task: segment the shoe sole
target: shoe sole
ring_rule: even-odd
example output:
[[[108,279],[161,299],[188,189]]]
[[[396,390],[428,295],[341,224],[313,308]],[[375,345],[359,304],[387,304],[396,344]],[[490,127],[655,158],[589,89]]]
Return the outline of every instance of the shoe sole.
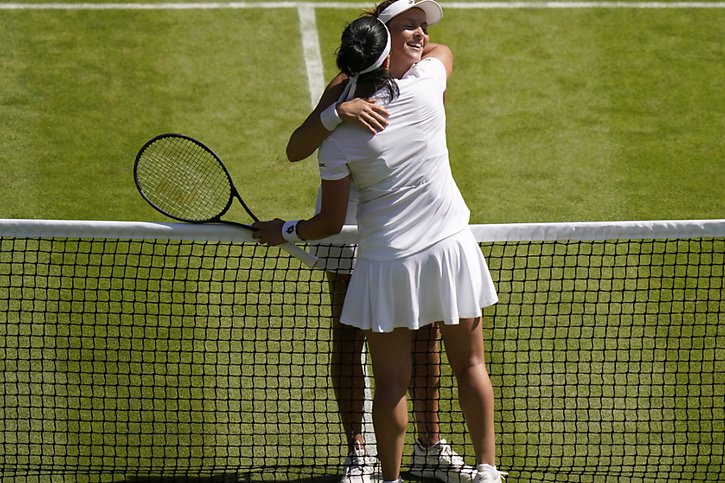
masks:
[[[453,474],[456,476],[453,476],[446,472],[438,472],[435,470],[418,470],[411,468],[409,471],[411,475],[419,478],[432,479],[439,481],[453,483],[472,483],[475,479],[476,475],[475,474],[470,477],[461,476],[460,474]]]

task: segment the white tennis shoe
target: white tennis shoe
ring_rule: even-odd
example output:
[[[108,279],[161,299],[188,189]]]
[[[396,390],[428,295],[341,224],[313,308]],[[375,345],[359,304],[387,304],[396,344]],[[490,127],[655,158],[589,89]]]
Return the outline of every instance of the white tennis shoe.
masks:
[[[357,445],[350,452],[346,458],[343,467],[343,475],[340,480],[340,483],[371,483],[379,479],[373,479],[378,468],[378,461],[376,457],[368,455],[364,447]]]
[[[479,465],[477,475],[473,483],[503,483],[508,475],[506,472],[501,472],[492,467],[488,465]]]
[[[423,446],[420,441],[416,441],[412,458],[410,469],[410,473],[415,476],[423,478],[433,478],[441,481],[455,483],[472,483],[477,482],[478,473],[476,468],[466,465],[462,457],[453,451],[450,445],[444,440],[428,447]]]

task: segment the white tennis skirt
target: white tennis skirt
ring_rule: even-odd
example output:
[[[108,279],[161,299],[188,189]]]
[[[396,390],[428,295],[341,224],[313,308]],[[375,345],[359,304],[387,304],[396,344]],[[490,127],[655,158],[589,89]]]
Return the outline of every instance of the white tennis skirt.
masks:
[[[346,296],[341,319],[344,324],[376,332],[389,332],[396,328],[416,329],[437,321],[447,324],[459,324],[459,319],[482,316],[482,308],[497,303],[498,297],[486,263],[479,246],[470,230],[467,228],[459,233],[443,240],[423,251],[401,259],[386,261],[373,261],[361,258],[357,260]]]

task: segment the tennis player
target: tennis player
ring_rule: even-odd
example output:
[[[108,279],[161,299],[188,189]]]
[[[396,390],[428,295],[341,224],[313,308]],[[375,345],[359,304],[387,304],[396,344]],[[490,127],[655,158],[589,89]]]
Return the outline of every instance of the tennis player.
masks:
[[[339,323],[344,297],[348,287],[354,254],[352,247],[322,245],[316,248],[316,255],[326,261],[327,277],[333,304],[333,350],[331,356],[331,373],[343,429],[347,437],[348,455],[344,463],[340,483],[368,483],[375,470],[376,458],[368,456],[362,431],[363,404],[365,389],[361,354],[364,346],[364,335],[357,328]],[[414,333],[414,355],[412,383],[409,390],[413,403],[417,434],[410,466],[412,475],[428,478],[437,478],[443,481],[472,481],[476,473],[475,468],[465,465],[462,459],[441,436],[438,410],[439,360],[438,333],[436,324],[429,324]],[[330,82],[316,108],[292,134],[287,147],[289,161],[298,161],[310,156],[337,125],[337,117],[348,122],[357,123],[374,134],[387,126],[387,110],[373,98],[355,98],[341,102],[337,102],[348,76],[341,72]],[[365,14],[382,17],[387,22],[414,7],[424,9],[427,27],[440,21],[442,17],[442,8],[433,1],[406,1],[386,0]],[[423,53],[405,47],[409,39],[404,29],[392,32],[395,47],[391,53],[391,64],[395,67],[399,58],[404,69],[411,56],[417,61],[430,55],[439,46],[430,42],[426,30],[422,37],[413,41],[422,43]],[[345,225],[357,225],[357,192],[352,185]],[[326,117],[324,125],[320,116]]]
[[[354,125],[342,124],[321,144],[318,156],[323,180],[321,211],[309,220],[256,222],[254,237],[262,243],[275,244],[325,238],[340,231],[345,218],[351,183],[359,190],[358,224],[360,237],[358,258],[344,302],[341,321],[365,331],[372,358],[375,381],[373,417],[384,481],[401,482],[400,469],[407,422],[406,392],[411,380],[413,333],[438,320],[453,372],[457,379],[460,404],[465,416],[477,458],[476,483],[503,481],[503,475],[495,468],[495,437],[493,423],[493,392],[484,359],[481,309],[498,301],[484,258],[468,226],[469,212],[451,174],[446,145],[443,97],[452,67],[452,55],[446,47],[423,61],[411,61],[405,70],[390,70],[391,37],[382,21],[366,16],[351,23],[345,30],[337,58],[338,67],[349,76],[342,99],[373,96],[389,113],[389,126],[374,135]],[[389,24],[392,31],[400,28],[424,32],[426,11],[413,7]],[[410,41],[406,45],[422,53],[421,42]]]

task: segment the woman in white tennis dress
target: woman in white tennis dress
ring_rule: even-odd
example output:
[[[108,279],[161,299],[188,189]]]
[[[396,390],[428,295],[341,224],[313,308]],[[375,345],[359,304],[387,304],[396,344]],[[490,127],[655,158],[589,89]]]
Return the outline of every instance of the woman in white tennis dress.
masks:
[[[475,482],[500,482],[503,476],[495,468],[495,438],[493,424],[493,392],[484,361],[481,309],[497,302],[496,292],[483,256],[469,228],[469,211],[451,174],[446,143],[443,97],[453,61],[449,49],[411,65],[397,75],[386,70],[391,38],[384,24],[371,16],[354,20],[346,29],[338,54],[338,67],[351,77],[344,98],[359,95],[375,97],[389,112],[388,128],[375,134],[350,124],[339,125],[321,145],[318,155],[322,180],[322,204],[320,212],[308,220],[258,222],[254,236],[263,243],[322,239],[338,232],[343,225],[351,183],[358,189],[358,257],[345,300],[341,321],[366,331],[375,380],[373,415],[379,456],[385,481],[398,481],[408,417],[406,395],[411,376],[411,332],[439,320],[448,358],[458,382],[459,400],[470,431],[479,467]],[[426,14],[419,10],[422,25]]]

